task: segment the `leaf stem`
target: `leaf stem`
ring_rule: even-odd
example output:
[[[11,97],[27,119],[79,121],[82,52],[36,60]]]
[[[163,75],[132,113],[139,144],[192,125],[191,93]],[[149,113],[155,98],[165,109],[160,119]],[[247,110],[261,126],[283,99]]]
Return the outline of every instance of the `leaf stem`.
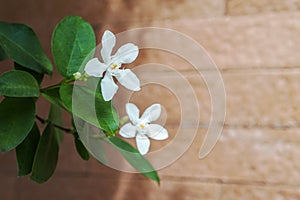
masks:
[[[37,119],[43,124],[47,123],[47,121],[40,117],[41,116],[36,115],[36,119]]]
[[[41,89],[41,91],[52,89],[59,88],[63,83],[67,84],[73,82],[74,80],[75,79],[71,79],[67,80],[65,79],[60,82],[54,85],[44,88]]]
[[[53,123],[48,120],[46,120],[37,115],[36,114],[36,119],[42,123],[43,124],[49,123],[50,122],[53,127],[54,125],[54,127],[59,129],[69,134],[73,134],[73,133],[72,129],[66,128],[59,125]]]
[[[59,88],[61,85],[61,83],[59,83],[45,88],[42,88],[41,91],[52,89]]]

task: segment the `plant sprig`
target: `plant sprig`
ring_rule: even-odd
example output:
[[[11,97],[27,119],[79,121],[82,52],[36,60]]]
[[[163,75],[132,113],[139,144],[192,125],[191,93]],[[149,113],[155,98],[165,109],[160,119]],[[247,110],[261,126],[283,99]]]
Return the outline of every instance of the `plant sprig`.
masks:
[[[76,148],[81,158],[85,160],[89,160],[90,152],[93,156],[93,149],[87,149],[82,142],[73,123],[71,128],[63,127],[62,110],[66,110],[71,116],[75,116],[81,119],[86,123],[96,126],[107,134],[103,140],[117,148],[131,165],[147,177],[159,183],[159,177],[149,162],[131,145],[115,136],[119,128],[119,116],[111,101],[104,101],[98,84],[95,92],[84,86],[76,87],[75,91],[73,83],[75,79],[73,74],[79,72],[83,74],[83,66],[94,56],[96,41],[92,26],[86,21],[77,16],[70,16],[63,19],[56,27],[52,35],[51,49],[55,66],[62,77],[62,82],[42,88],[41,84],[45,75],[51,75],[53,71],[53,66],[43,49],[37,36],[31,28],[23,24],[0,22],[0,61],[7,59],[13,60],[15,69],[4,73],[0,75],[0,95],[5,97],[0,103],[0,151],[5,152],[15,149],[18,165],[18,176],[30,175],[30,179],[38,183],[44,183],[52,177],[58,161],[59,149],[65,134],[73,135]],[[94,95],[96,114],[96,118],[90,115],[88,110],[84,109],[73,109],[72,102],[72,97],[77,95],[83,108],[87,108],[90,103],[85,101],[85,96]],[[38,116],[36,103],[38,98],[45,98],[51,104],[47,120]],[[37,125],[37,121],[47,126],[41,132]],[[134,158],[129,156],[125,151],[136,154]],[[145,167],[151,170],[148,172],[143,172]]]

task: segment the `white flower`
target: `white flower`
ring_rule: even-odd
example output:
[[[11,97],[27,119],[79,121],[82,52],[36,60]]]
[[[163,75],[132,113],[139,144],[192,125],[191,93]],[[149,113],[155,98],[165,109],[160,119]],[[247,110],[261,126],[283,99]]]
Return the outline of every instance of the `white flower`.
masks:
[[[104,100],[107,101],[111,100],[118,89],[118,86],[114,83],[113,76],[125,87],[130,90],[136,91],[140,90],[140,82],[136,75],[129,69],[120,69],[122,64],[128,64],[132,62],[137,58],[139,51],[137,46],[131,43],[128,43],[120,47],[117,51],[112,57],[112,50],[116,43],[116,38],[114,34],[110,31],[106,30],[103,35],[102,40],[102,44],[101,55],[104,62],[100,62],[97,57],[92,59],[85,65],[85,71],[89,76],[102,77],[104,72],[106,72],[101,82],[101,89]]]
[[[131,103],[126,103],[126,111],[128,116],[132,123],[127,123],[120,129],[119,134],[126,138],[131,138],[136,137],[136,141],[137,147],[139,151],[142,155],[146,154],[149,151],[150,143],[149,137],[156,140],[163,140],[168,138],[168,131],[160,125],[156,124],[149,124],[158,119],[161,113],[161,104],[154,104],[147,108],[140,119],[139,116],[139,109],[135,105]]]

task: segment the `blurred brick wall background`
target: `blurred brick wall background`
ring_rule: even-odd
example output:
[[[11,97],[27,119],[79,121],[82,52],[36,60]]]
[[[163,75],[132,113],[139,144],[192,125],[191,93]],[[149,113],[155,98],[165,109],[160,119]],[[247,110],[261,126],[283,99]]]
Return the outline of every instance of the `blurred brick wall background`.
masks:
[[[76,154],[71,136],[66,136],[60,152],[59,164],[53,178],[45,184],[39,186],[26,178],[17,178],[17,168],[13,151],[0,156],[0,200],[54,199],[58,200],[105,199],[190,199],[221,200],[244,199],[300,199],[300,125],[300,97],[299,92],[300,76],[300,0],[179,0],[171,1],[147,0],[143,1],[133,0],[95,0],[85,1],[81,0],[43,1],[28,0],[8,1],[1,0],[0,20],[5,21],[25,23],[31,26],[41,38],[43,47],[50,56],[51,33],[58,21],[68,15],[80,15],[93,25],[99,39],[106,28],[116,33],[135,27],[155,26],[175,29],[188,35],[204,46],[220,69],[224,80],[227,96],[227,115],[222,137],[211,154],[203,160],[198,159],[199,150],[206,128],[200,127],[198,136],[187,152],[175,163],[159,172],[162,182],[160,187],[140,175],[121,173],[99,164],[95,160],[83,161]],[[141,55],[137,62],[145,62],[152,59],[172,66],[188,76],[190,83],[194,86],[200,104],[202,124],[208,123],[210,115],[210,99],[205,84],[193,76],[183,62],[159,55],[152,57]],[[161,98],[170,116],[175,116],[165,124],[171,133],[179,119],[168,104],[170,94],[156,91],[165,96]],[[58,75],[42,83],[45,85],[59,81],[59,76]],[[150,102],[150,97],[137,96],[136,98],[144,98],[145,108]],[[46,116],[45,110],[41,110],[39,115]],[[161,73],[161,78],[172,78]],[[46,102],[40,101],[41,106]]]

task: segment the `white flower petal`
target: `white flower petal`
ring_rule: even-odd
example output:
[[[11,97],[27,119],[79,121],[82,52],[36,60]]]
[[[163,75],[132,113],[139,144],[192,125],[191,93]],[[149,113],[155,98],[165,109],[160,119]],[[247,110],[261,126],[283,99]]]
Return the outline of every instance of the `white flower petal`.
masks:
[[[136,140],[137,148],[142,155],[145,155],[149,150],[150,145],[150,141],[147,136],[137,134],[139,135],[136,136]]]
[[[128,123],[123,126],[122,127],[119,132],[120,135],[125,138],[132,138],[136,136],[136,127],[131,124],[132,123]]]
[[[168,138],[168,132],[165,128],[160,125],[156,124],[150,124],[147,128],[147,135],[151,138],[157,140],[164,140]]]
[[[145,110],[141,118],[142,121],[147,121],[148,123],[156,120],[160,117],[161,111],[161,105],[159,104],[154,104],[152,105]]]
[[[128,64],[132,62],[137,58],[139,51],[138,47],[135,45],[131,43],[127,43],[119,48],[115,55],[113,56],[113,60],[121,64]]]
[[[122,85],[128,89],[134,91],[139,91],[140,89],[140,82],[136,75],[129,69],[126,69],[124,70],[121,69],[117,71],[116,75],[115,75],[117,79],[120,83]]]
[[[104,77],[101,82],[101,89],[102,95],[105,101],[107,101],[111,100],[117,91],[118,89],[118,87],[115,83],[110,73],[106,73]]]
[[[101,63],[98,59],[99,58],[94,58],[87,62],[87,63],[84,70],[85,70],[85,71],[89,76],[102,77],[103,74],[106,69],[107,68],[105,64]]]
[[[126,106],[126,111],[128,115],[129,118],[134,125],[136,125],[138,123],[139,117],[139,109],[136,107],[137,106],[131,103],[127,103]]]
[[[108,64],[109,60],[110,62],[111,54],[112,50],[116,43],[116,38],[114,34],[110,31],[106,30],[103,35],[102,38],[102,44],[101,55],[104,62],[104,63]]]

